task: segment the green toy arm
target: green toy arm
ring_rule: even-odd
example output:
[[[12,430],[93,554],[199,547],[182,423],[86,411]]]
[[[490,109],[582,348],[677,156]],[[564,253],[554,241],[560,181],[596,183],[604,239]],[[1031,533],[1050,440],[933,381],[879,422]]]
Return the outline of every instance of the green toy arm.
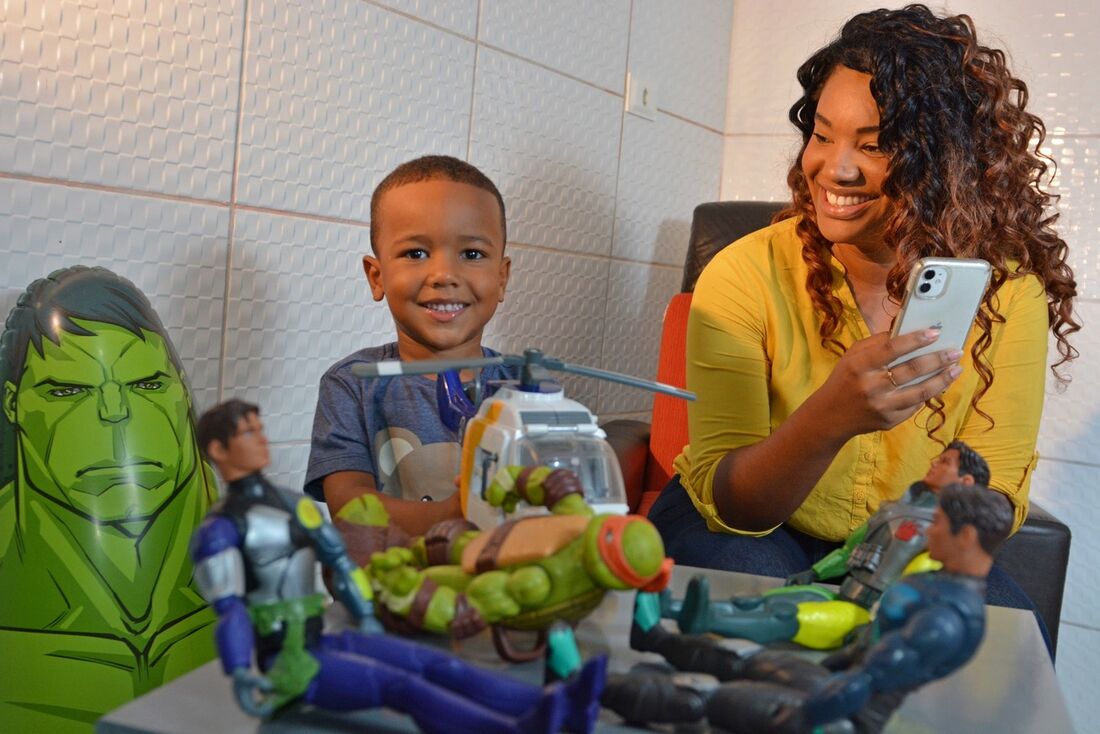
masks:
[[[583,491],[575,474],[567,470],[557,470],[542,466],[538,467],[508,466],[499,470],[485,493],[490,505],[503,508],[505,512],[512,512],[521,500],[533,506],[545,506],[554,514],[592,516],[593,512],[584,500]]]
[[[851,533],[843,545],[827,555],[811,567],[817,579],[830,579],[844,575],[847,571],[847,563],[851,553],[856,546],[864,540],[869,525],[866,521]]]

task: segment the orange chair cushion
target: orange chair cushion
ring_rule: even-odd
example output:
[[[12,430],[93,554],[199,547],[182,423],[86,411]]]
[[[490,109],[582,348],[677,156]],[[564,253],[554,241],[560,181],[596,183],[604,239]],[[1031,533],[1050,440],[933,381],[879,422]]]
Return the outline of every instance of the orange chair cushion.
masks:
[[[687,413],[686,400],[658,394],[654,398],[651,420],[650,453],[643,493],[637,512],[644,515],[673,475],[672,463],[688,442]],[[684,389],[686,382],[686,326],[693,293],[683,291],[671,299],[664,316],[657,376],[658,381]]]

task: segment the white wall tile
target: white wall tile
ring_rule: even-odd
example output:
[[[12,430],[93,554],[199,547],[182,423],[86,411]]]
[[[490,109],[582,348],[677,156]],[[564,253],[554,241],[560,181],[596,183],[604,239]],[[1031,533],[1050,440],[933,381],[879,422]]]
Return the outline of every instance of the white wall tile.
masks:
[[[473,73],[474,43],[366,3],[328,0],[318,3],[283,0],[256,0],[250,7],[248,47],[246,53],[238,201],[252,205],[366,221],[369,217],[369,197],[376,183],[395,166],[418,155],[437,153],[465,157]]]
[[[778,136],[752,135],[734,135],[725,137],[721,200],[752,201],[790,201],[790,192],[786,182],[787,172],[800,147],[800,137],[793,134]]]
[[[1100,99],[1095,92],[1095,80],[1100,42],[1100,6],[1090,0],[1067,0],[1049,5],[1019,0],[953,0],[947,3],[951,11],[969,14],[975,22],[980,43],[1005,49],[1010,55],[1010,69],[1028,85],[1030,96],[1028,109],[1042,118],[1051,132],[1072,135],[1100,133]]]
[[[720,183],[720,173],[714,163],[722,157],[723,135],[659,113],[653,122],[630,114],[625,117],[615,219],[615,232],[612,253],[616,257],[681,266],[686,251],[693,209],[700,203],[717,200]]]
[[[1069,526],[1072,534],[1070,558],[1061,618],[1066,622],[1100,627],[1100,583],[1096,571],[1100,563],[1100,538],[1097,533],[1100,522],[1100,505],[1095,501],[1096,489],[1100,484],[1100,466],[1090,466],[1043,458],[1039,463],[1032,481],[1031,495],[1042,507]],[[1059,641],[1059,657],[1064,645]]]
[[[753,2],[734,2],[726,123],[725,132],[776,135],[790,132],[794,129],[787,117],[789,108],[802,94],[796,76],[797,69],[815,51],[827,43],[838,33],[844,22],[856,13],[880,7],[884,4],[873,0],[836,0],[826,3],[809,3],[802,0],[760,0]]]
[[[310,443],[284,443],[270,445],[271,465],[265,471],[265,476],[276,486],[300,492],[303,490],[310,449]],[[264,418],[266,422],[267,417],[265,412]]]
[[[1096,339],[1095,330],[1100,322],[1100,302],[1078,302],[1076,306],[1078,320],[1084,322],[1085,327],[1071,338],[1071,342],[1080,352],[1080,359],[1058,368],[1072,379],[1067,388],[1058,388],[1048,370],[1048,383],[1038,446],[1041,456],[1088,463],[1098,463],[1096,451],[1097,442],[1100,438],[1100,371],[1093,367],[1100,362],[1100,342]],[[1056,355],[1052,340],[1048,352],[1048,360],[1053,361]]]
[[[1100,658],[1100,629],[1079,627],[1072,625],[1061,625],[1059,633],[1059,646],[1056,670],[1058,680],[1064,694],[1074,726],[1080,734],[1094,734],[1098,729],[1097,724],[1100,720],[1100,698],[1096,694],[1097,662]]]
[[[181,0],[123,0],[113,3],[0,0],[0,170],[225,201],[230,193],[244,4],[233,0],[192,3]]]
[[[1069,246],[1068,260],[1074,270],[1079,296],[1094,299],[1100,298],[1100,137],[1067,137],[1052,134],[1041,149],[1058,164],[1053,181],[1046,186],[1047,190],[1061,195],[1056,207],[1061,215],[1055,227]]]
[[[603,344],[602,368],[650,380],[656,379],[664,312],[672,296],[680,291],[682,268],[612,261],[610,265],[609,285]],[[649,413],[652,406],[652,392],[601,381],[599,385],[599,414],[641,412]]]
[[[216,401],[224,289],[228,208],[190,204],[46,184],[0,179],[0,232],[4,266],[0,272],[0,315],[6,316],[28,284],[58,269],[75,265],[102,266],[133,282],[149,299],[179,353],[199,411]]]
[[[546,354],[567,362],[599,367],[603,334],[603,320],[608,283],[608,259],[510,245],[508,251],[512,259],[511,280],[505,300],[485,330],[484,343],[502,352],[520,354],[526,348],[539,348]],[[594,409],[596,404],[596,381],[589,378],[564,378],[566,395]]]
[[[509,241],[595,254],[609,252],[622,111],[622,99],[491,49],[481,49],[478,61],[470,160],[494,180],[508,205]]]
[[[609,90],[622,93],[624,83],[631,0],[610,0],[594,3],[583,0],[557,0],[550,2],[535,0],[483,0],[480,21],[479,40]]]
[[[638,0],[633,7],[629,61],[629,68],[634,76],[652,86],[655,94],[658,108],[718,130],[723,130],[727,92],[728,59],[730,50],[733,3],[726,0],[679,0],[672,2],[661,0]]]
[[[380,4],[419,18],[469,37],[473,37],[476,32],[478,9],[478,0],[375,0]]]
[[[309,440],[321,374],[334,362],[360,348],[395,340],[394,326],[384,303],[373,303],[361,265],[361,256],[369,251],[368,228],[319,222],[300,218],[241,211],[236,220],[227,324],[227,346],[223,394],[253,401],[262,407],[267,435],[274,442]]]

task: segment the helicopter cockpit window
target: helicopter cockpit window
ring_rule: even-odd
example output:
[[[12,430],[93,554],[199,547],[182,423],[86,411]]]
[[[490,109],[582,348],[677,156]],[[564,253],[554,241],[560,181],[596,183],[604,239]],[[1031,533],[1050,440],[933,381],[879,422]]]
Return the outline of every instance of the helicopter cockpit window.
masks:
[[[591,436],[565,435],[526,436],[518,442],[519,463],[527,466],[544,465],[553,468],[568,468],[577,474],[584,488],[586,502],[595,505],[618,504],[626,505],[626,494],[621,471],[616,457],[610,446],[604,440]]]

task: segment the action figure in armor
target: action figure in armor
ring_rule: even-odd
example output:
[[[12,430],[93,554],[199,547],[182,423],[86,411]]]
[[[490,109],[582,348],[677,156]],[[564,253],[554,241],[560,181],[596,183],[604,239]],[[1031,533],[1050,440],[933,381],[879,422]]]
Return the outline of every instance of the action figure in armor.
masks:
[[[216,640],[224,671],[233,678],[238,703],[249,713],[264,717],[294,699],[335,711],[388,706],[408,714],[426,732],[519,732],[590,731],[595,719],[607,659],[591,660],[571,683],[540,688],[505,675],[482,670],[439,650],[382,633],[374,614],[370,587],[364,572],[349,560],[338,532],[322,516],[310,498],[276,489],[259,473],[270,461],[257,407],[233,399],[208,411],[200,420],[198,432],[201,445],[228,485],[226,498],[213,509],[194,537],[192,548],[198,583],[219,616]],[[332,571],[334,593],[360,623],[360,631],[322,634],[323,595],[315,585],[316,559]],[[261,673],[252,672],[253,653]]]
[[[792,652],[769,650],[736,652],[711,636],[670,633],[660,625],[655,594],[639,594],[630,643],[637,650],[659,653],[679,673],[635,672],[625,676],[610,676],[602,704],[634,723],[685,723],[705,720],[727,732],[796,734],[802,732],[874,734],[882,729],[908,693],[961,667],[975,654],[983,638],[985,622],[984,593],[993,553],[1012,529],[1013,511],[1006,497],[979,484],[945,486],[927,533],[929,554],[943,565],[941,571],[914,574],[894,583],[882,596],[869,634],[818,664]]]
[[[814,649],[833,649],[841,645],[852,630],[869,622],[871,609],[890,585],[905,575],[939,568],[928,558],[926,533],[932,521],[939,490],[952,483],[988,485],[990,469],[982,457],[961,441],[954,441],[933,460],[924,478],[912,485],[898,501],[884,504],[870,519],[851,534],[845,543],[806,571],[790,576],[786,585],[759,596],[740,597],[720,602],[711,601],[705,576],[692,581],[682,603],[666,596],[662,601],[662,615],[676,619],[683,633],[709,632],[752,640],[764,644],[786,640]],[[837,592],[811,582],[843,577]]]

